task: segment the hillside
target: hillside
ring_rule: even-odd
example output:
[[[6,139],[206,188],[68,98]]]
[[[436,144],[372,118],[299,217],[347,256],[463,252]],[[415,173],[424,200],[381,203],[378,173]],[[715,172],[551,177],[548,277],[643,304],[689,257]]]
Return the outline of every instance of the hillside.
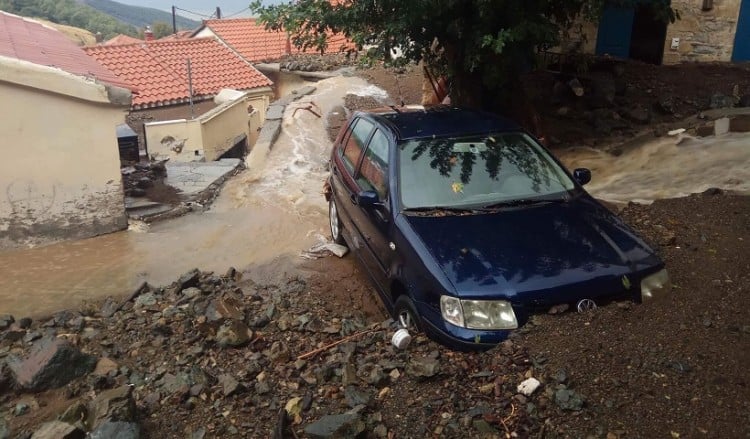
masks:
[[[127,5],[109,0],[78,0],[81,2],[97,10],[113,17],[122,22],[136,27],[141,29],[148,25],[152,25],[157,22],[168,23],[171,27],[172,21],[172,17],[170,13],[160,10],[152,8]],[[185,18],[177,15],[177,26],[179,30],[189,30],[194,29],[200,26],[200,22]]]
[[[53,27],[80,46],[90,46],[96,44],[96,36],[87,30],[71,26],[51,22],[47,20],[36,18],[36,20]]]
[[[99,32],[106,38],[110,38],[118,34],[124,34],[134,36],[138,36],[138,30],[133,26],[124,23],[87,5],[79,3],[74,0],[0,0],[0,10],[27,17],[36,17],[50,21],[54,23],[72,26],[84,29],[95,34]]]

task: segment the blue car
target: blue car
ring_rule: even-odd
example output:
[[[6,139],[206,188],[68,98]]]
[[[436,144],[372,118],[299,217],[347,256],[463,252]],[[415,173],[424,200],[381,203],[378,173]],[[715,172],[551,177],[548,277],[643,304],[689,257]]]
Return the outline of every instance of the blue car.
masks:
[[[327,194],[332,239],[348,246],[367,272],[386,307],[404,328],[425,332],[434,339],[455,349],[487,348],[497,344],[528,320],[530,315],[564,303],[584,311],[613,300],[643,301],[666,294],[671,285],[661,258],[622,221],[581,188],[592,178],[589,169],[576,169],[572,175],[533,137],[510,121],[488,113],[448,107],[421,108],[393,107],[354,114],[341,130],[333,146]]]

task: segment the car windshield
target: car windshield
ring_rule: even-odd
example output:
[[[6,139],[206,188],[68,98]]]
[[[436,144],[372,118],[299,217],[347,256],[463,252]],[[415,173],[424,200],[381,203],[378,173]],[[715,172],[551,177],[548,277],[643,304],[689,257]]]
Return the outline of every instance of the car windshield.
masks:
[[[562,199],[575,187],[574,183],[541,146],[523,132],[478,136],[407,140],[399,145],[399,160],[400,196],[404,208],[411,209],[481,207],[515,203]]]

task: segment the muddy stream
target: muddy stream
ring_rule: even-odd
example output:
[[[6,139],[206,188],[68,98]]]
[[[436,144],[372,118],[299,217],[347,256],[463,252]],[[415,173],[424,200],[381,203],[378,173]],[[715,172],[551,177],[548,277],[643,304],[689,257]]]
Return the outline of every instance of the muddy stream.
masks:
[[[210,210],[132,230],[80,241],[0,253],[0,313],[11,313],[17,317],[42,315],[69,307],[78,307],[82,301],[96,301],[108,296],[125,296],[144,280],[154,285],[168,284],[189,269],[197,268],[223,273],[231,266],[240,269],[260,265],[289,264],[288,260],[301,260],[297,255],[328,235],[327,206],[321,193],[330,147],[325,127],[325,118],[320,119],[308,111],[293,112],[294,104],[285,111],[281,134],[270,152],[255,150],[247,157],[248,169],[228,181]],[[732,134],[716,139],[691,139],[663,138],[616,157],[597,150],[580,148],[557,152],[568,168],[589,167],[593,172],[593,180],[586,188],[595,196],[613,202],[649,202],[655,199],[680,196],[714,187],[750,193],[750,136]],[[315,83],[316,91],[300,102],[314,101],[325,115],[341,104],[348,93],[385,99],[385,92],[356,77],[338,77]]]

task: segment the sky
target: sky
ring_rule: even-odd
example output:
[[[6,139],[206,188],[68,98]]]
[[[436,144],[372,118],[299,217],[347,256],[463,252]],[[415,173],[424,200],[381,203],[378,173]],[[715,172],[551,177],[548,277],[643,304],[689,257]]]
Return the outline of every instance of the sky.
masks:
[[[166,11],[171,13],[172,6],[200,14],[205,16],[191,14],[178,10],[178,14],[190,19],[199,21],[213,14],[217,6],[221,8],[222,16],[225,18],[236,13],[235,17],[244,17],[251,16],[247,8],[252,0],[114,0],[124,4],[139,6],[150,7]],[[283,0],[263,0],[263,4],[276,4],[284,2]]]

